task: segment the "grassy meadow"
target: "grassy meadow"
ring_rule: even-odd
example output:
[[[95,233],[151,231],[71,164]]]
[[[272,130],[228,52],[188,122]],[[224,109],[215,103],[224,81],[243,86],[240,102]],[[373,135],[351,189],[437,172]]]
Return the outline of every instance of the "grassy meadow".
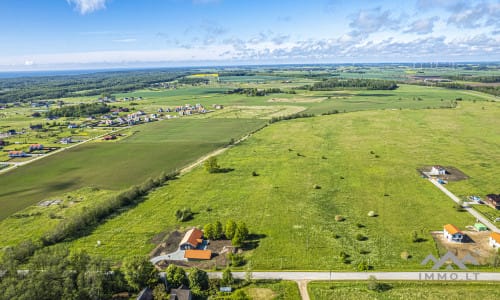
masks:
[[[457,212],[448,198],[431,184],[420,177],[417,168],[435,164],[455,166],[473,178],[449,185],[453,191],[468,188],[484,193],[498,186],[499,160],[488,159],[489,164],[477,164],[486,157],[500,157],[500,150],[496,147],[480,146],[498,144],[498,119],[499,107],[494,103],[460,102],[457,109],[369,111],[279,122],[260,131],[244,142],[218,157],[221,167],[235,169],[229,173],[209,174],[199,168],[150,193],[145,201],[100,225],[93,233],[70,243],[72,248],[81,249],[119,261],[128,256],[148,254],[155,246],[150,240],[160,233],[230,219],[242,220],[247,223],[255,239],[245,257],[256,270],[274,269],[353,270],[361,262],[366,262],[376,270],[412,270],[421,268],[420,261],[430,253],[438,254],[429,231],[440,230],[445,223],[452,223],[462,228],[475,222],[469,214]],[[196,213],[194,219],[185,223],[175,221],[175,210],[188,207]],[[410,240],[414,230],[423,241],[416,244]],[[407,261],[401,258],[402,251],[406,251],[412,256]],[[345,261],[338,259],[341,250],[348,255]],[[346,218],[341,222],[334,221],[337,214]],[[376,211],[377,217],[366,216],[369,211]],[[97,240],[103,242],[101,247],[95,248]],[[357,234],[363,237],[361,241],[356,239]],[[486,173],[489,179],[481,179]],[[252,176],[254,170],[259,176]]]
[[[155,177],[164,171],[169,172],[179,169],[207,153],[228,143],[232,138],[236,139],[262,126],[263,122],[259,120],[231,119],[211,119],[201,120],[184,119],[158,122],[134,127],[130,132],[130,136],[115,142],[105,142],[99,141],[82,145],[35,162],[4,174],[0,178],[0,202],[2,206],[0,213],[0,220],[28,206],[79,188],[92,186],[104,189],[114,190],[125,189],[132,185],[140,183],[150,177]]]
[[[380,282],[388,290],[380,292],[369,291],[367,288],[368,282],[321,282],[309,282],[308,287],[309,295],[312,300],[343,299],[349,300],[376,299],[384,299],[388,300],[395,299],[440,299],[453,300],[466,299],[498,299],[500,296],[500,291],[497,283],[463,282],[416,282],[388,281]]]

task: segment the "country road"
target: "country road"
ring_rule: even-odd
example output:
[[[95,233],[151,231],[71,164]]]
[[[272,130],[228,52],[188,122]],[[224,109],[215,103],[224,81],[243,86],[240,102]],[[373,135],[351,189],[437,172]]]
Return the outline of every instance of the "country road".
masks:
[[[481,214],[472,208],[470,207],[464,207],[464,209],[472,215],[478,220],[491,230],[492,232],[496,232],[500,233],[500,231],[497,227]],[[435,180],[429,177],[429,181],[435,185],[437,187],[444,193],[449,197],[456,203],[458,204],[461,200],[442,185]]]
[[[465,272],[461,271],[457,272],[448,271],[438,272],[433,271],[431,272],[424,271],[420,272],[252,272],[252,279],[261,280],[284,280],[295,281],[297,283],[302,300],[310,300],[307,288],[308,282],[312,280],[354,281],[367,280],[372,276],[379,280],[417,281],[434,281],[438,280],[453,281],[500,281],[500,273],[488,272]],[[243,272],[233,272],[233,277],[239,279],[245,279],[247,273]],[[222,278],[222,272],[208,272],[209,278]]]
[[[455,272],[446,270],[440,272],[432,271],[410,272],[299,272],[252,272],[252,278],[257,280],[264,279],[287,280],[297,281],[308,280],[332,280],[336,281],[351,280],[368,280],[370,276],[374,276],[379,280],[399,280],[404,281],[427,280],[431,280],[430,278],[437,280],[441,279],[451,280],[490,281],[500,281],[500,272],[476,272],[472,271],[468,272],[460,271]],[[208,272],[210,278],[221,278],[223,272]],[[233,277],[240,279],[245,279],[245,272],[233,272]]]

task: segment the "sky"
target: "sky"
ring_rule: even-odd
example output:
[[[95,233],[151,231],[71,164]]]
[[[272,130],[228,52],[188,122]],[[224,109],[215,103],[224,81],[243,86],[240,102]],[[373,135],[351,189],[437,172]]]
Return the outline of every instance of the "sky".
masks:
[[[0,0],[0,71],[159,66],[195,66],[258,64],[358,63],[367,62],[433,62],[500,61],[500,0],[387,0],[383,1],[371,0],[43,0]]]

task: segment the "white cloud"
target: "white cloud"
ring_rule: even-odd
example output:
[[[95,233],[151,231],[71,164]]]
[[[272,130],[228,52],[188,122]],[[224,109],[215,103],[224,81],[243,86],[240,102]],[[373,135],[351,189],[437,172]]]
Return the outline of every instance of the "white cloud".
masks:
[[[394,30],[398,28],[402,20],[402,16],[395,18],[392,14],[390,10],[382,10],[381,7],[379,7],[372,9],[365,9],[359,10],[356,14],[351,16],[353,18],[349,24],[350,27],[354,30],[353,33],[358,34],[368,34],[376,32],[381,30],[390,29]]]
[[[417,20],[410,24],[410,26],[403,32],[408,33],[415,33],[420,35],[425,34],[432,33],[433,31],[434,26],[434,22],[440,19],[437,17],[428,17],[430,18],[426,18]]]
[[[106,8],[106,1],[108,0],[67,0],[68,3],[74,5],[76,10],[80,12],[82,15]]]
[[[24,63],[25,66],[32,66],[34,63],[34,61],[30,60],[26,60]]]

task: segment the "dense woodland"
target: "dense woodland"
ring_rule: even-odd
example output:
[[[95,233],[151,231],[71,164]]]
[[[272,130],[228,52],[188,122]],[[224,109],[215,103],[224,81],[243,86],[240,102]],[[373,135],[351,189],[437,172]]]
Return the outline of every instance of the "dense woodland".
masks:
[[[372,90],[393,90],[399,88],[395,81],[380,80],[370,79],[340,79],[334,78],[332,79],[327,79],[316,83],[311,86],[306,86],[305,88],[312,91],[317,91],[332,90],[346,88],[354,88]]]
[[[46,117],[50,118],[53,117],[85,117],[95,115],[108,113],[110,111],[110,107],[103,103],[90,103],[88,104],[81,104],[52,109],[46,113]]]
[[[185,72],[181,70],[175,70],[154,71],[145,71],[107,72],[80,75],[58,76],[28,77],[0,79],[0,103],[23,102],[27,102],[33,100],[55,99],[64,97],[83,96],[90,96],[99,95],[105,93],[116,93],[127,92],[147,87],[154,83],[171,81],[185,75]]]

